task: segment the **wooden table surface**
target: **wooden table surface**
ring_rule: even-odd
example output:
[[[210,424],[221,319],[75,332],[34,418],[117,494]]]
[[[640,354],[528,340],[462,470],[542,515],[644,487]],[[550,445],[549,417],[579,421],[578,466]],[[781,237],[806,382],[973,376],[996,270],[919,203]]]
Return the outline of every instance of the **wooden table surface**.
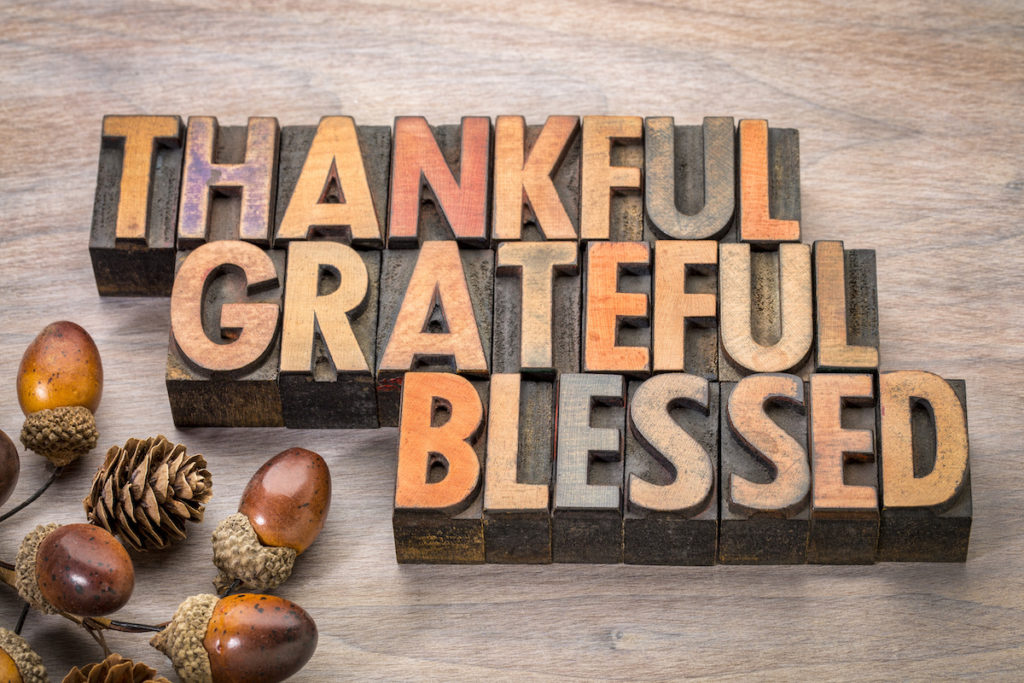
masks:
[[[174,3],[4,2],[0,14],[0,426],[15,438],[23,421],[13,384],[22,350],[45,323],[72,318],[93,333],[102,354],[107,382],[98,417],[102,446],[74,467],[38,503],[0,527],[0,559],[12,560],[21,536],[40,522],[84,522],[81,500],[107,446],[162,432],[207,456],[214,476],[214,499],[187,543],[170,552],[138,558],[135,595],[120,614],[135,621],[162,622],[186,595],[211,591],[210,531],[235,508],[243,484],[265,458],[293,444],[319,451],[332,468],[335,491],[328,526],[279,593],[305,606],[320,625],[319,651],[296,680],[758,677],[781,678],[931,679],[959,674],[1019,678],[1024,660],[1024,468],[1020,465],[1024,316],[1021,309],[1024,65],[1024,10],[1017,2],[907,3],[763,3],[399,1],[330,7],[324,2],[214,4],[184,0]],[[432,123],[457,122],[462,115],[521,114],[538,123],[549,114],[675,115],[678,122],[698,123],[704,115],[768,118],[775,126],[800,128],[804,236],[877,250],[883,369],[924,369],[967,381],[975,516],[969,559],[964,565],[890,564],[863,567],[397,566],[390,523],[397,431],[174,430],[163,384],[170,307],[167,299],[99,299],[87,250],[102,116],[108,113],[212,115],[236,125],[251,115],[276,115],[283,125],[315,123],[323,114],[348,114],[365,124],[389,124],[397,114],[426,115]],[[24,633],[56,677],[101,655],[89,636],[61,618],[31,614]],[[137,634],[111,634],[112,647],[172,675],[168,662]],[[48,476],[43,460],[25,453],[16,502]],[[13,628],[20,604],[11,593],[0,599],[0,624]]]

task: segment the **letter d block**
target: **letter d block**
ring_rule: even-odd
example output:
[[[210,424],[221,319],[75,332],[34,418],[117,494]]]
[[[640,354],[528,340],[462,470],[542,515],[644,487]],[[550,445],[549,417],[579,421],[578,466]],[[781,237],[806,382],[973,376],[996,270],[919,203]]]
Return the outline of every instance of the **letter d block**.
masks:
[[[623,520],[624,562],[630,564],[709,565],[715,562],[718,531],[717,460],[719,421],[719,385],[689,374],[671,373],[655,376],[643,382],[630,381],[629,427],[627,431],[625,463],[626,505]]]
[[[173,285],[175,265],[175,238],[182,159],[183,127],[178,116],[105,116],[104,120],[90,241],[90,253],[98,292],[103,296],[169,296]]]
[[[935,561],[962,562],[966,560],[972,519],[972,509],[965,383],[961,380],[944,380],[936,375],[919,371],[881,373],[879,379],[881,444],[880,471],[882,504],[878,559],[882,561]]]
[[[807,450],[807,426],[804,407],[805,386],[798,376],[781,374],[759,374],[748,376],[739,383],[721,383],[721,510],[718,561],[724,564],[800,564],[805,562],[810,524],[810,469]]]
[[[487,401],[488,385],[483,381],[473,382],[451,373],[410,373],[403,387],[398,459],[393,522],[396,556],[398,563],[483,563],[485,558],[480,486],[484,464],[485,424],[483,407]]]
[[[280,352],[279,324],[285,256],[283,251],[265,251],[251,244],[238,241],[217,241],[179,255],[177,273],[171,299],[171,333],[166,370],[166,385],[174,423],[178,427],[284,427],[278,383]]]

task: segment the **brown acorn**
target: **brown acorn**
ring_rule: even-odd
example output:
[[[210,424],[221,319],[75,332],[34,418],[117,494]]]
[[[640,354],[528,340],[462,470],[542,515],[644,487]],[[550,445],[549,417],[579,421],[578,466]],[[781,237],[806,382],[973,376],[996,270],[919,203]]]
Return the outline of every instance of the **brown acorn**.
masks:
[[[117,610],[127,602],[134,588],[134,568],[126,550],[109,532],[89,524],[73,524],[64,526],[51,524],[38,527],[25,537],[18,552],[15,565],[15,584],[20,595],[27,602],[44,613],[65,612],[81,616],[100,616]]]
[[[180,679],[191,682],[236,683],[256,682],[271,683],[284,680],[299,671],[315,652],[318,638],[316,624],[305,610],[288,600],[274,596],[241,593],[221,598],[208,594],[189,597],[179,607],[170,623],[149,642],[170,658]]]
[[[113,653],[106,657],[102,662],[90,664],[82,668],[76,667],[72,668],[61,683],[171,683],[168,679],[159,675],[156,670],[141,662],[134,662],[123,657],[119,654]]]
[[[95,447],[98,435],[93,414],[98,407],[102,395],[103,373],[98,349],[89,334],[74,322],[60,321],[48,325],[30,344],[23,355],[17,376],[18,398],[26,419],[21,435],[22,445],[50,459],[56,466],[63,466]]]
[[[41,658],[28,644],[22,637],[7,629],[0,627],[0,681],[12,683],[47,683],[48,679],[46,671]]]
[[[4,432],[0,429],[0,505],[6,502],[15,489],[19,478],[20,470],[20,460],[16,446]]]
[[[213,533],[214,563],[222,571],[214,583],[221,591],[237,579],[246,587],[258,590],[271,590],[287,579],[291,572],[295,557],[305,551],[315,540],[322,529],[330,507],[331,493],[330,472],[322,457],[311,451],[300,448],[291,448],[276,455],[259,468],[243,491],[238,513],[228,516]]]

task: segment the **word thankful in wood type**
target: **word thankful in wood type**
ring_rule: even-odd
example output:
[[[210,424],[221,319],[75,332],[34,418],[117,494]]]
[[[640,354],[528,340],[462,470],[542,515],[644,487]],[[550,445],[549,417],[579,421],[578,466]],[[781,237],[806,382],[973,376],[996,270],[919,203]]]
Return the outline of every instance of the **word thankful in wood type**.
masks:
[[[172,296],[166,386],[176,426],[400,427],[393,525],[399,562],[582,562],[654,564],[964,561],[972,518],[964,383],[917,371],[880,373],[875,253],[830,241],[801,244],[798,133],[762,121],[709,116],[701,125],[677,125],[671,117],[553,116],[536,126],[517,116],[466,117],[457,125],[432,126],[422,117],[399,117],[392,126],[362,126],[345,116],[325,116],[317,126],[284,126],[267,116],[224,128],[212,117],[107,116],[103,128],[90,251],[100,294]]]

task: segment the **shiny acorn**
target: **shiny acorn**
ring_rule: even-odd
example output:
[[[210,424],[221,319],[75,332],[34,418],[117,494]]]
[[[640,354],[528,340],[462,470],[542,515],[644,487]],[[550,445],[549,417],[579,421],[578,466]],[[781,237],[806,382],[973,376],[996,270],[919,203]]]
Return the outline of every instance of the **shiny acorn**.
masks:
[[[61,407],[82,406],[95,413],[100,403],[103,381],[103,372],[99,352],[91,336],[81,327],[73,322],[59,321],[46,326],[27,348],[22,358],[17,377],[18,399],[24,414],[28,415],[37,411]]]
[[[238,510],[248,518],[261,542],[267,546],[292,548],[300,555],[314,542],[324,525],[331,504],[331,482],[329,469],[321,456],[314,452],[298,447],[285,450],[272,458],[259,468],[244,489]]]
[[[134,568],[128,553],[115,537],[105,530],[89,524],[72,524],[59,527],[46,535],[38,545],[35,558],[35,576],[39,591],[45,600],[58,609],[80,616],[101,616],[115,611],[127,603],[134,589]]]
[[[20,459],[16,446],[7,435],[0,429],[0,506],[7,501],[15,489],[19,478],[20,470]]]
[[[213,595],[199,595],[189,598],[179,606],[171,622],[151,640],[151,644],[170,658],[180,678],[189,681],[210,681],[217,683],[275,682],[284,680],[296,673],[306,664],[316,650],[318,636],[315,622],[303,609],[291,601],[275,596],[241,593],[219,599]]]
[[[0,680],[9,683],[47,683],[48,679],[45,668],[39,655],[33,651],[26,641],[14,632],[4,628],[0,628]]]
[[[214,563],[221,571],[214,583],[220,593],[237,581],[249,589],[264,591],[274,589],[290,576],[296,556],[306,550],[315,540],[323,527],[330,506],[331,492],[330,473],[325,462],[317,453],[301,448],[291,448],[271,458],[254,475],[243,492],[238,512],[223,520],[213,533]]]

